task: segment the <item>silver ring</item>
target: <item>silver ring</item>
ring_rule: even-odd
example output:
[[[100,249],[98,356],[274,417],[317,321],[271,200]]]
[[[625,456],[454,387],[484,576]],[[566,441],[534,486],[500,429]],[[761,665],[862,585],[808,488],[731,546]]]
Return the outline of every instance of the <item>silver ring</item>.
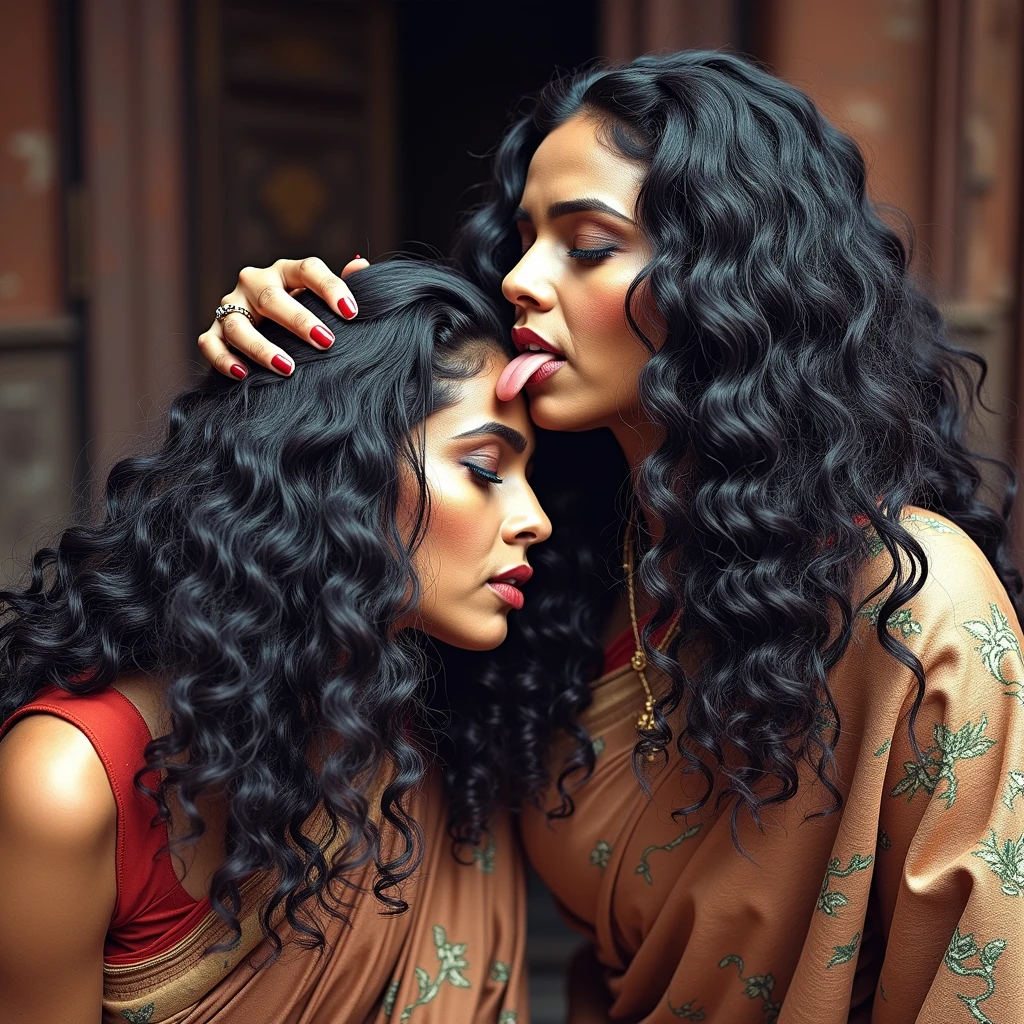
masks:
[[[220,321],[224,320],[227,316],[233,313],[238,313],[242,315],[255,327],[255,322],[253,316],[249,310],[239,305],[233,304],[224,304],[217,307],[215,314],[215,320]]]

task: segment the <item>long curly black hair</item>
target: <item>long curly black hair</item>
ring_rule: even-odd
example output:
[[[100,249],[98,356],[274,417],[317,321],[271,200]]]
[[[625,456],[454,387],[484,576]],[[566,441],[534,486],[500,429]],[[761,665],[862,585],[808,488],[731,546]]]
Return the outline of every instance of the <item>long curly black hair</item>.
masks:
[[[448,724],[427,703],[436,688],[424,683],[430,653],[412,631],[394,628],[420,593],[410,557],[430,515],[422,458],[422,421],[458,398],[459,382],[480,372],[489,351],[508,352],[496,307],[473,285],[439,266],[397,261],[361,271],[349,282],[361,308],[358,320],[344,324],[320,300],[305,295],[300,300],[338,334],[338,344],[322,354],[272,323],[260,328],[291,355],[301,372],[286,379],[254,365],[241,385],[211,371],[197,386],[178,395],[170,410],[165,440],[153,451],[120,461],[108,475],[103,520],[66,529],[56,546],[36,552],[26,588],[0,592],[0,722],[50,683],[77,695],[99,692],[125,673],[145,673],[163,680],[172,729],[146,747],[146,765],[165,773],[154,796],[165,821],[173,792],[192,830],[173,844],[178,850],[199,838],[204,825],[196,800],[206,792],[227,796],[226,860],[211,878],[210,897],[219,916],[239,934],[240,883],[252,872],[268,873],[277,883],[260,912],[274,955],[282,947],[270,920],[281,905],[300,942],[322,948],[325,937],[304,909],[317,905],[345,918],[357,869],[375,864],[373,891],[388,913],[406,909],[397,887],[421,860],[422,837],[406,806]],[[414,536],[398,528],[399,468],[404,464],[419,488]],[[479,836],[487,821],[462,805],[459,826]],[[332,833],[321,843],[322,822],[310,817],[322,803]],[[323,849],[335,835],[344,839],[330,864]],[[461,716],[473,719],[472,690],[467,689]]]
[[[652,354],[638,381],[643,411],[664,437],[640,468],[634,497],[622,459],[606,436],[541,437],[535,481],[554,526],[553,540],[535,553],[537,597],[514,625],[506,671],[521,700],[515,725],[518,797],[537,793],[548,778],[548,745],[555,729],[572,731],[580,743],[558,777],[561,815],[572,811],[570,776],[590,773],[594,757],[576,720],[601,663],[600,637],[614,591],[625,506],[638,498],[664,528],[643,556],[638,575],[659,606],[645,633],[648,658],[668,673],[672,690],[659,702],[655,745],[667,750],[674,737],[666,716],[683,707],[686,724],[674,739],[686,770],[704,776],[703,797],[678,813],[695,811],[713,797],[730,799],[734,839],[739,811],[758,812],[795,795],[800,761],[809,760],[828,791],[825,813],[841,806],[833,770],[840,723],[827,678],[851,642],[854,582],[873,540],[893,557],[877,628],[878,643],[917,677],[918,695],[908,723],[911,733],[925,687],[919,660],[884,628],[890,613],[920,590],[928,569],[924,551],[899,520],[909,503],[949,516],[980,546],[1017,606],[1022,580],[1009,559],[1007,518],[1017,483],[1008,466],[970,451],[965,435],[986,369],[983,359],[952,346],[936,308],[910,278],[907,246],[866,197],[864,160],[853,141],[829,124],[806,95],[741,58],[715,51],[642,57],[624,66],[591,68],[554,80],[510,127],[497,149],[487,200],[463,222],[456,255],[464,268],[493,296],[522,253],[513,221],[531,157],[546,134],[577,114],[595,118],[607,143],[647,166],[636,212],[654,254],[627,294],[627,320]],[[645,336],[632,304],[642,283],[667,328],[660,348]],[[682,629],[664,656],[652,651],[646,637],[672,618]],[[690,674],[679,665],[680,648],[698,643],[703,664]],[[988,461],[999,484],[986,505],[978,463]],[[476,797],[485,799],[488,783],[477,764]],[[636,766],[651,748],[638,738]]]

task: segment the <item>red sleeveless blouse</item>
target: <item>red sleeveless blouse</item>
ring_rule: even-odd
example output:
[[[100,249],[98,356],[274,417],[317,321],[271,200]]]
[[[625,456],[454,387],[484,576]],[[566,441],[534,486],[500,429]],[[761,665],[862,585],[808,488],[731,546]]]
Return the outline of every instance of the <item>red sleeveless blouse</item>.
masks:
[[[169,837],[164,823],[151,824],[156,813],[156,803],[134,788],[134,774],[144,763],[144,749],[153,736],[133,703],[112,687],[93,695],[74,695],[50,685],[0,726],[0,739],[20,719],[38,713],[52,714],[74,725],[88,738],[104,766],[115,800],[117,811],[116,877],[117,898],[105,945],[104,960],[112,965],[134,963],[166,951],[193,929],[211,909],[208,897],[195,901],[179,883],[169,853],[163,849]],[[628,663],[634,649],[633,629],[627,628],[605,649],[605,673]],[[153,789],[156,778],[152,772],[143,779]]]
[[[51,714],[72,724],[88,738],[104,766],[115,800],[117,812],[116,870],[117,898],[105,944],[104,959],[109,964],[133,963],[166,951],[191,930],[211,909],[208,896],[196,902],[181,886],[165,846],[169,837],[165,823],[152,824],[157,804],[134,788],[134,774],[144,763],[144,749],[153,737],[136,707],[113,687],[92,695],[73,695],[49,685],[35,699],[15,712],[0,728],[0,739],[20,719],[38,713]],[[155,772],[143,779],[153,789],[157,784]]]

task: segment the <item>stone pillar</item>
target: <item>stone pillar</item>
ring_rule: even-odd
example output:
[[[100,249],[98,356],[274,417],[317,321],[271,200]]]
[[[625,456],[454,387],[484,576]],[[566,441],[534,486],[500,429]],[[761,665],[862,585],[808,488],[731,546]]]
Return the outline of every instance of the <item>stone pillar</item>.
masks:
[[[82,7],[83,108],[86,210],[85,262],[88,268],[88,339],[86,347],[86,428],[94,478],[99,481],[163,401],[166,393],[179,387],[197,353],[186,329],[185,206],[184,190],[182,17],[179,0],[84,0]]]

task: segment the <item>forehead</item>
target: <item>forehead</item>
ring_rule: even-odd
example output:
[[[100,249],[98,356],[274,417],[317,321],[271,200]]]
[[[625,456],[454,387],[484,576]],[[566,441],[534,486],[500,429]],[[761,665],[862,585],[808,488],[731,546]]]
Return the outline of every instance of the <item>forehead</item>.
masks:
[[[457,399],[453,404],[430,415],[425,422],[428,440],[441,441],[490,421],[505,424],[526,436],[532,445],[534,434],[525,399],[520,395],[508,402],[501,401],[496,394],[497,381],[508,360],[498,352],[488,351],[479,373],[474,377],[457,383]]]
[[[534,219],[541,217],[544,210],[532,208],[536,204],[543,205],[585,196],[601,199],[629,214],[633,213],[646,168],[642,162],[628,158],[617,150],[600,122],[592,116],[581,114],[568,120],[545,137],[531,159],[523,196],[523,204]]]

